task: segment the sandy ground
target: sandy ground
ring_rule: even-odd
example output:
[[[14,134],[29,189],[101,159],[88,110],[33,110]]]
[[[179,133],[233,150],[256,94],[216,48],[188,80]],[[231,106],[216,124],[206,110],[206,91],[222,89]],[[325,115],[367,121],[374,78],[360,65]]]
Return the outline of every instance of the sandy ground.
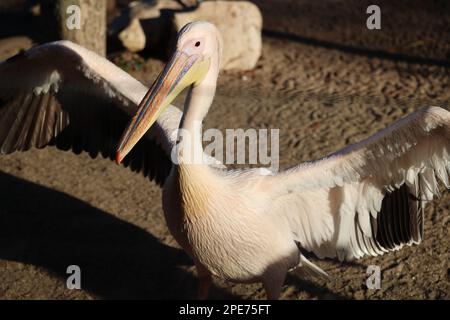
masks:
[[[395,6],[382,4],[383,19],[382,30],[369,32],[365,28],[364,1],[351,1],[345,8],[336,0],[313,5],[308,1],[282,0],[277,7],[272,1],[256,1],[263,11],[265,32],[262,57],[254,71],[245,72],[228,72],[220,77],[217,98],[205,122],[205,127],[230,128],[280,128],[280,158],[282,167],[317,158],[364,138],[423,105],[438,105],[450,107],[450,30],[450,8],[442,0],[419,6],[417,1],[401,2]],[[191,261],[178,247],[168,232],[162,215],[160,187],[146,179],[103,159],[91,159],[85,154],[78,156],[50,148],[0,157],[0,299],[96,299],[133,298],[151,299],[195,298],[196,278]],[[315,261],[334,278],[326,283],[289,274],[283,290],[283,299],[450,299],[449,235],[450,217],[450,194],[443,190],[441,198],[429,204],[426,211],[425,238],[422,244],[380,257],[363,259],[345,264],[333,260]],[[150,84],[163,62],[123,53],[114,55],[113,60],[139,79]],[[265,297],[261,285],[236,285],[216,279],[210,298],[257,299]],[[67,265],[78,264],[82,270],[82,290],[68,290],[65,283]],[[366,289],[366,268],[370,265],[380,266],[382,273],[381,290]]]

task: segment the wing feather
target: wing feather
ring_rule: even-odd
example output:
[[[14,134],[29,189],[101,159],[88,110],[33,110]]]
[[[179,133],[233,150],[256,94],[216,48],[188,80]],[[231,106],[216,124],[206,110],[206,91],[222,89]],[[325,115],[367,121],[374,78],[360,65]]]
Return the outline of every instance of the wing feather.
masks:
[[[115,149],[122,132],[126,126],[130,116],[137,110],[137,105],[146,92],[147,88],[120,69],[105,59],[88,50],[69,42],[60,41],[33,48],[15,57],[0,63],[0,153],[5,154],[53,145],[62,150],[71,150],[76,154],[87,152],[93,159],[100,154],[105,158],[114,159]],[[172,164],[169,157],[181,116],[181,111],[170,105],[168,109],[161,117],[147,135],[137,144],[124,163],[134,171],[140,172],[162,184],[169,171]]]
[[[422,241],[424,220],[423,213],[424,205],[435,196],[439,196],[439,186],[438,179],[448,188],[448,177],[450,166],[450,112],[438,107],[428,107],[419,110],[369,138],[359,143],[347,147],[323,159],[301,165],[275,175],[263,177],[260,186],[270,194],[269,198],[275,208],[282,208],[276,212],[282,218],[287,218],[292,230],[293,240],[298,241],[302,248],[313,252],[320,257],[338,257],[342,259],[360,258],[365,255],[377,255],[394,250],[398,250],[405,245],[418,244]],[[324,230],[332,230],[331,236],[324,236]],[[305,223],[310,221],[315,221],[320,223]]]

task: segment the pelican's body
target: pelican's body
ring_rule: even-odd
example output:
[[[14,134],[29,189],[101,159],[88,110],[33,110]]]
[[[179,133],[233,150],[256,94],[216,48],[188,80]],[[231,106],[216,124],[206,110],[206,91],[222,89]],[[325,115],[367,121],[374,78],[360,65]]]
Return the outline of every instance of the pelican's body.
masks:
[[[143,85],[107,61],[84,49],[69,43],[57,43],[32,49],[23,56],[0,64],[0,152],[5,153],[53,144],[62,149],[85,150],[93,156],[100,152],[105,156],[114,157],[115,146],[128,115],[135,114],[121,138],[115,157],[163,184],[163,206],[165,218],[171,234],[195,262],[200,280],[199,297],[207,297],[211,274],[235,282],[263,282],[268,298],[278,298],[287,272],[291,269],[298,269],[312,275],[326,277],[326,273],[305,258],[304,251],[312,252],[319,257],[337,257],[341,260],[349,260],[369,255],[375,256],[421,241],[423,234],[423,205],[439,193],[437,178],[447,187],[450,168],[450,113],[439,107],[423,108],[367,139],[320,160],[299,165],[280,173],[257,169],[228,171],[216,168],[205,155],[198,161],[191,161],[199,154],[203,155],[201,136],[201,123],[209,110],[215,94],[220,61],[220,34],[211,23],[199,22],[186,25],[180,33],[173,57],[148,92]],[[169,103],[185,88],[189,90],[183,114]],[[32,70],[27,81],[21,81],[20,70]],[[90,107],[79,104],[80,91]]]
[[[278,219],[268,212],[270,197],[259,192],[255,195],[253,190],[245,184],[246,180],[238,174],[228,175],[210,168],[194,165],[195,167],[182,165],[174,167],[169,176],[163,191],[163,203],[166,220],[170,231],[181,246],[195,259],[197,264],[203,266],[213,274],[224,279],[237,282],[258,282],[264,280],[264,275],[268,270],[280,269],[280,276],[284,276],[287,270],[298,265],[299,261],[299,254],[297,246],[290,236],[290,232],[287,224],[280,225]]]

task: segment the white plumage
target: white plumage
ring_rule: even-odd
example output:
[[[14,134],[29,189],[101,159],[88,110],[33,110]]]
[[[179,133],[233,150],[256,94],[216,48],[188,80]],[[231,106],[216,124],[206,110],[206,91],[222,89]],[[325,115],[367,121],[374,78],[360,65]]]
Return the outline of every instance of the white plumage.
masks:
[[[114,65],[87,50],[68,42],[59,42],[35,48],[18,57],[0,64],[0,149],[5,153],[53,144],[63,149],[84,150],[94,156],[99,153],[112,158],[127,116],[136,113],[121,139],[116,157],[164,184],[163,195],[164,213],[170,232],[196,263],[200,281],[199,297],[206,297],[211,274],[236,282],[263,282],[269,298],[278,298],[287,272],[296,268],[316,276],[327,276],[324,272],[307,260],[303,253],[309,251],[320,257],[336,257],[349,260],[369,255],[374,256],[421,241],[423,234],[423,205],[438,194],[438,179],[449,188],[450,112],[438,107],[423,108],[367,139],[320,160],[302,164],[278,173],[261,170],[219,170],[205,162],[171,164],[168,157],[176,143],[178,127],[194,134],[202,129],[194,124],[204,119],[213,99],[220,62],[220,35],[214,26],[203,21],[185,26],[179,36],[176,53],[147,94],[144,86]],[[177,150],[178,160],[182,160],[197,147],[202,151],[201,141],[195,138],[189,141],[181,140]],[[169,104],[184,87],[190,88],[183,114]],[[83,95],[85,105],[78,104],[79,95]],[[144,145],[137,143],[145,134]]]

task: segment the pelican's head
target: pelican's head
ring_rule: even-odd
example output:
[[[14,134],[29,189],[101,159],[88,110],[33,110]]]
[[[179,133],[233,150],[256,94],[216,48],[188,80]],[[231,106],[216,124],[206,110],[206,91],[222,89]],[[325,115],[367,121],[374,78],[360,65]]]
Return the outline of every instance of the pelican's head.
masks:
[[[211,60],[218,59],[221,51],[221,42],[222,42],[220,33],[214,24],[204,21],[198,21],[186,24],[179,32],[177,40],[176,50],[188,54],[199,54],[206,58]]]
[[[155,122],[159,116],[176,97],[186,88],[190,86],[200,86],[207,79],[216,82],[219,66],[220,46],[221,40],[219,32],[215,26],[208,22],[200,21],[190,23],[183,27],[178,35],[176,49],[169,61],[141,102],[137,113],[131,120],[120,141],[116,154],[116,160],[119,164],[122,160]]]

